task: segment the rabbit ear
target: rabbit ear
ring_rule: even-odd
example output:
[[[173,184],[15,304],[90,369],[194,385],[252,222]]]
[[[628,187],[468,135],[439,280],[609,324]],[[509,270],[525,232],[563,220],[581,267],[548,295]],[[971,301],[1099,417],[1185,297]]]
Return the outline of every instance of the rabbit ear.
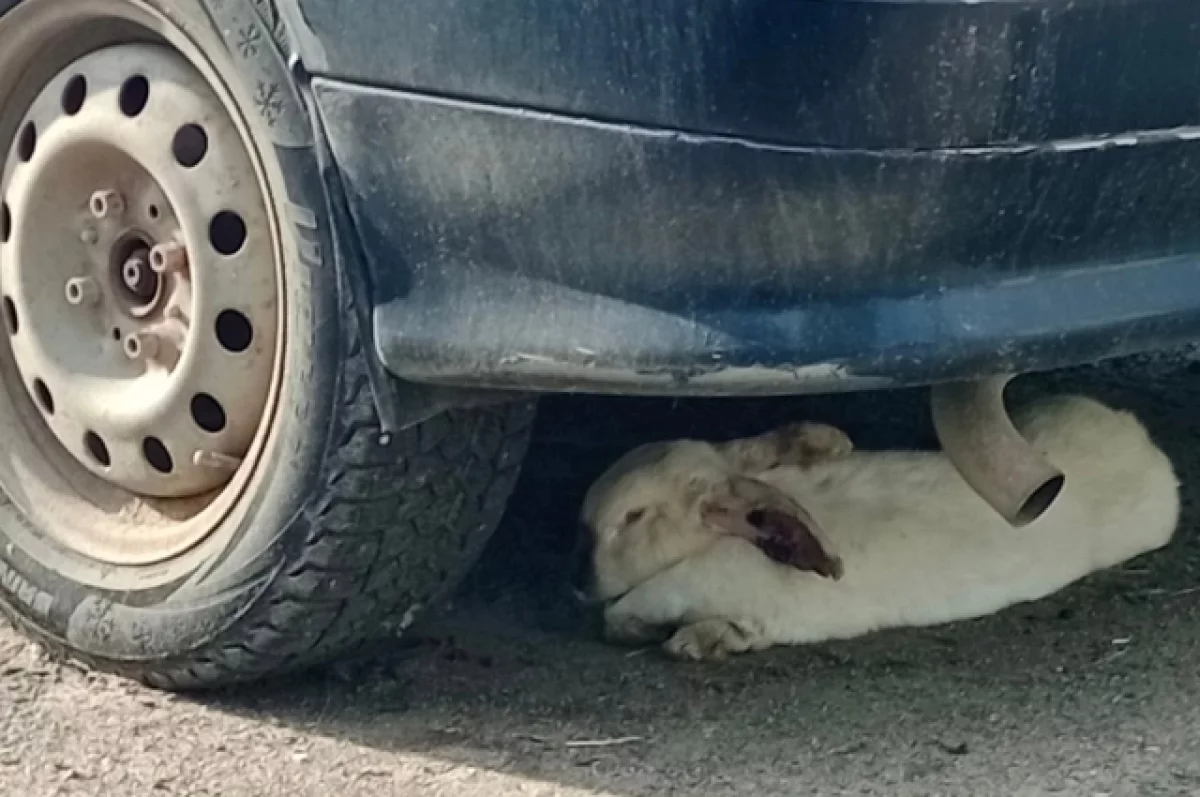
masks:
[[[830,551],[824,540],[825,534],[812,516],[780,490],[761,481],[736,475],[717,488],[701,505],[702,517],[710,526],[721,532],[749,540],[773,561],[836,580],[843,576],[842,560]]]

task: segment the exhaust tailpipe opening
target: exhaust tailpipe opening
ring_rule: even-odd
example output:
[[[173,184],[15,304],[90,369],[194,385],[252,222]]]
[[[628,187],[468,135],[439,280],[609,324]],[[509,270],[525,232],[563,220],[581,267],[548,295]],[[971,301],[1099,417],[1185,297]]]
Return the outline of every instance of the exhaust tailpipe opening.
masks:
[[[977,381],[949,383],[933,386],[931,406],[935,428],[942,447],[966,482],[991,506],[1014,527],[1023,527],[1033,522],[1051,507],[1064,486],[1066,476],[1029,445],[1013,425],[1005,407],[1003,395],[1011,376],[1000,376]]]

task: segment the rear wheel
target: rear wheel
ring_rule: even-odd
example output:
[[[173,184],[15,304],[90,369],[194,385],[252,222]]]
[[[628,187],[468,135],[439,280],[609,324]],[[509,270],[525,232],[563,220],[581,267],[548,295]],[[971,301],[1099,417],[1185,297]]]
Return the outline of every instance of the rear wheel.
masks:
[[[273,43],[277,28],[270,3],[241,0],[0,0],[0,309],[5,327],[0,342],[0,489],[0,598],[24,628],[66,651],[162,687],[191,687],[259,676],[328,659],[378,635],[398,632],[454,585],[492,530],[515,479],[533,415],[528,403],[444,413],[391,439],[381,436],[346,285],[328,255],[334,247],[305,115]]]

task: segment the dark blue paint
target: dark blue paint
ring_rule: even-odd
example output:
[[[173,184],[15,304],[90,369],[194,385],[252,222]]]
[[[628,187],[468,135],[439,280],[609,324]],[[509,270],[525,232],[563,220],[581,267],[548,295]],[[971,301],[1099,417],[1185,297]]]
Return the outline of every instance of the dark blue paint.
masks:
[[[379,352],[390,371],[414,380],[538,389],[713,394],[817,391],[911,383],[1079,363],[1193,339],[1200,330],[1200,4],[1189,0],[1126,0],[995,2],[845,2],[538,0],[494,4],[480,0],[291,0],[303,11],[302,57],[319,73],[314,90],[368,263]]]
[[[782,143],[861,147],[927,148],[1098,135],[1200,124],[1200,17],[1195,0],[1040,0],[965,2],[838,0],[295,0],[324,44],[324,73],[356,82],[654,126],[741,135]]]
[[[544,283],[462,269],[429,271],[407,298],[395,300],[376,309],[376,334],[385,362],[400,376],[416,381],[546,390],[675,395],[736,395],[823,392],[895,386],[1064,366],[1142,351],[1149,340],[1163,347],[1194,339],[1200,320],[1200,261],[1192,255],[1101,268],[1061,271],[1042,276],[902,297],[878,295],[821,300],[776,310],[751,305],[681,316]]]

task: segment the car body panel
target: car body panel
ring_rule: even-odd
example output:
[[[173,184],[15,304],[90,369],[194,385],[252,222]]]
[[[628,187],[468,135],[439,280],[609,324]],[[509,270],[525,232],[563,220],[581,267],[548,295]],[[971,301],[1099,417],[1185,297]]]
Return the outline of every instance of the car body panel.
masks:
[[[1109,135],[1140,129],[1167,129],[1200,123],[1200,30],[1193,0],[653,0],[291,0],[319,47],[311,71],[351,82],[605,120],[747,137],[778,143],[873,149],[958,147]]]
[[[551,0],[506,3],[299,0],[287,18],[304,20],[299,55],[315,73],[311,86],[369,268],[378,352],[390,371],[407,379],[473,386],[675,394],[795,393],[910,384],[1075,364],[1192,340],[1200,329],[1200,125],[1200,4],[1170,0],[1066,2],[749,2],[577,3],[569,14]]]

